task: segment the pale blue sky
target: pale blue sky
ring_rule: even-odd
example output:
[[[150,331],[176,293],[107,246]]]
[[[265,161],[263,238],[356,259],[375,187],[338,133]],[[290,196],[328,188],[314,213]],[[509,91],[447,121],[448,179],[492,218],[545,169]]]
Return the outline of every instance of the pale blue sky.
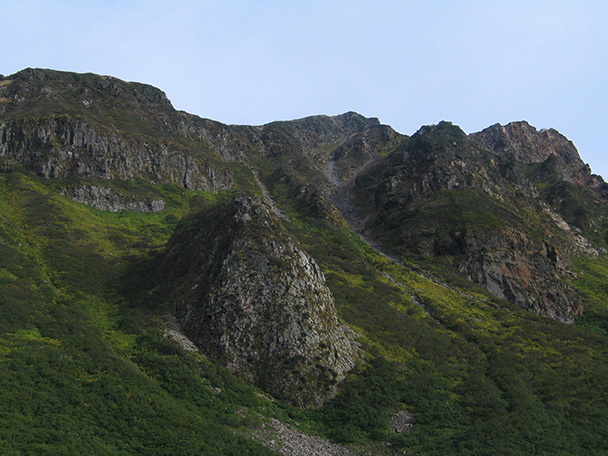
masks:
[[[525,119],[538,128],[556,128],[573,141],[594,172],[608,177],[607,143],[608,121],[608,0],[449,1],[413,0],[311,0],[303,1],[275,0],[132,1],[0,0],[1,73],[7,75],[29,66],[105,74],[155,85],[165,91],[176,108],[227,123],[258,124],[319,114],[333,115],[351,110],[379,119],[402,133],[412,134],[422,125],[448,120],[460,125],[468,134],[493,124]]]

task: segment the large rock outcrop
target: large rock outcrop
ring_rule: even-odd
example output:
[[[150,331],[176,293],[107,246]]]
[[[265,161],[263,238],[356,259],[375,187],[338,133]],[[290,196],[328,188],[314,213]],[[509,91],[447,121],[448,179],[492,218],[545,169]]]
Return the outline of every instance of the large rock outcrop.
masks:
[[[468,135],[471,140],[485,150],[499,156],[511,155],[514,160],[525,164],[538,163],[550,163],[555,171],[559,178],[577,185],[584,185],[596,191],[606,188],[602,178],[592,174],[588,165],[582,161],[574,144],[555,129],[546,129],[538,130],[533,126],[524,121],[510,123],[506,125],[495,124],[479,132]]]
[[[334,394],[336,385],[354,365],[357,355],[350,331],[339,322],[330,290],[326,285],[323,273],[312,257],[284,230],[279,220],[259,198],[240,194],[227,203],[219,204],[188,219],[179,226],[168,245],[163,264],[176,314],[186,333],[204,352],[244,378],[273,394],[299,406],[317,406]]]
[[[213,192],[233,187],[233,176],[229,169],[212,157],[204,157],[199,146],[186,147],[175,142],[153,137],[145,139],[112,129],[104,125],[92,124],[87,120],[60,115],[37,119],[0,120],[0,170],[5,170],[17,164],[26,166],[45,178],[62,178],[74,176],[127,180],[143,179],[155,183],[176,183],[188,189],[199,189]]]
[[[115,212],[127,210],[127,211],[148,212],[158,212],[164,210],[166,206],[165,201],[160,198],[155,198],[135,197],[125,192],[122,192],[112,187],[104,185],[86,184],[70,187],[60,190],[63,194],[80,203],[88,205],[102,211]]]

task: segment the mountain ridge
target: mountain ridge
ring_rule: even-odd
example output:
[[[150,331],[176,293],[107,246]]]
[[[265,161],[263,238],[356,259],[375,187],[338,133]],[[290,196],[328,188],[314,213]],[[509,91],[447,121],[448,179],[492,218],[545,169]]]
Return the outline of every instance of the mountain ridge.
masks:
[[[352,200],[354,185],[365,177],[364,169],[381,166],[382,160],[394,161],[388,166],[402,169],[406,162],[414,174],[423,173],[422,180],[415,176],[404,199],[400,176],[389,177],[383,188],[361,192],[353,201],[374,195],[376,208],[370,212],[370,201],[364,203],[367,220],[379,209],[409,205],[425,194],[444,191],[460,193],[480,189],[490,198],[480,205],[518,204],[516,198],[530,200],[530,212],[545,213],[548,232],[556,233],[552,223],[574,239],[569,244],[581,246],[590,245],[584,233],[576,233],[565,224],[582,224],[572,218],[564,221],[558,210],[545,205],[555,204],[555,195],[545,202],[535,183],[549,176],[582,189],[589,189],[596,199],[608,201],[608,185],[583,162],[573,144],[556,130],[538,130],[524,121],[493,125],[477,133],[468,134],[447,122],[422,127],[411,137],[399,134],[378,120],[350,112],[335,116],[313,116],[291,121],[278,121],[259,126],[230,126],[175,110],[162,91],[150,86],[95,75],[28,69],[3,79],[4,100],[2,110],[9,120],[1,123],[0,165],[5,168],[21,162],[46,178],[66,178],[74,175],[107,179],[146,179],[156,183],[176,183],[186,188],[215,192],[234,188],[238,173],[252,182],[257,167],[272,169],[272,173],[261,178],[286,184],[297,199],[313,213],[344,224],[344,217],[332,202]],[[571,291],[551,291],[545,297],[534,280],[522,288],[522,279],[536,268],[519,260],[491,261],[489,265],[476,252],[456,268],[498,296],[566,321],[583,311],[580,302]],[[526,243],[533,226],[498,240],[473,240],[470,234],[466,240],[462,234],[472,230],[462,226],[452,228],[450,246],[433,237],[434,247],[421,245],[405,250],[426,255],[457,256],[475,244],[495,244],[494,251],[503,250],[511,238]],[[521,257],[536,252],[558,258],[555,271],[542,274],[552,283],[567,283],[571,274],[567,268],[570,246],[540,244]],[[87,186],[65,191],[102,208],[108,202],[91,200],[91,195],[111,194],[111,189],[91,190]],[[387,187],[400,195],[392,202],[379,202]],[[45,109],[45,115],[34,120],[27,113],[35,109]],[[139,116],[148,127],[142,130],[132,119]],[[95,92],[102,101],[87,100]],[[353,205],[344,201],[343,206],[352,212]],[[93,105],[99,105],[93,116],[89,114]],[[557,301],[562,310],[551,309]],[[382,224],[387,217],[374,218]],[[589,247],[578,252],[594,252]],[[11,121],[16,112],[20,117]]]
[[[608,411],[605,403],[608,320],[605,279],[608,274],[608,197],[602,177],[592,175],[571,142],[554,130],[538,130],[523,121],[468,134],[447,121],[423,127],[410,137],[354,112],[275,122],[260,126],[228,125],[175,110],[160,89],[101,76],[31,69],[0,79],[0,361],[6,368],[0,378],[0,400],[12,405],[0,419],[0,446],[14,453],[171,454],[268,454],[282,448],[273,419],[346,445],[353,454],[398,454],[483,455],[501,449],[506,454],[601,454],[606,450]],[[168,313],[199,349],[187,350],[167,336]]]

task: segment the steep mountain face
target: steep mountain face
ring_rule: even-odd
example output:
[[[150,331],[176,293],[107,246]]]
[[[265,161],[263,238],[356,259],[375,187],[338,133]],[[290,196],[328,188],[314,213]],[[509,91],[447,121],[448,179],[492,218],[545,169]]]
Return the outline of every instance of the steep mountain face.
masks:
[[[114,78],[94,75],[81,75],[43,70],[24,70],[1,81],[0,166],[3,170],[15,164],[21,164],[48,178],[79,176],[129,180],[139,178],[158,183],[177,183],[187,188],[214,191],[231,187],[233,183],[231,172],[207,146],[189,140],[176,133],[183,121],[182,116],[174,110],[164,93],[157,89],[143,84],[127,83]]]
[[[598,255],[596,251],[577,229],[570,226],[543,199],[533,179],[528,179],[526,165],[550,160],[559,161],[559,179],[596,190],[605,185],[599,177],[591,176],[587,166],[583,164],[571,143],[555,131],[539,132],[525,123],[511,124],[507,127],[495,126],[469,137],[457,127],[445,122],[436,126],[424,127],[396,151],[358,177],[359,199],[366,208],[366,215],[372,217],[370,229],[401,251],[443,258],[475,282],[483,286],[493,294],[544,315],[570,322],[582,311],[581,301],[568,284],[573,275],[568,266],[569,259],[576,255]]]
[[[538,131],[523,121],[469,135],[450,123],[426,126],[410,137],[354,112],[255,126],[232,126],[176,111],[159,89],[108,77],[29,69],[0,79],[0,404],[0,447],[6,454],[273,454],[295,446],[297,454],[325,454],[331,447],[341,454],[440,454],[444,455],[607,454],[608,326],[608,189],[600,176],[592,176],[569,140],[553,130]],[[309,438],[280,423],[286,419],[301,432],[317,431]],[[323,438],[345,443],[349,448],[325,445]]]
[[[216,191],[242,185],[243,174],[235,175],[235,162],[254,171],[284,203],[294,202],[309,215],[343,225],[345,216],[352,225],[362,229],[362,218],[351,201],[355,183],[363,217],[369,219],[368,229],[403,252],[442,257],[471,279],[498,296],[543,314],[570,322],[583,308],[567,283],[573,276],[567,265],[572,255],[595,254],[588,239],[601,248],[608,243],[608,221],[604,205],[608,200],[608,186],[583,163],[572,143],[554,130],[538,130],[524,122],[493,126],[467,137],[459,128],[446,125],[423,127],[412,139],[397,133],[389,127],[352,112],[336,117],[318,116],[287,122],[276,122],[259,127],[229,126],[174,110],[164,93],[153,87],[107,77],[28,69],[0,81],[0,166],[4,169],[19,163],[48,178],[80,177],[124,180],[143,179],[155,183],[176,183],[188,189]],[[163,208],[161,201],[122,201],[106,186],[86,184],[67,187],[64,193],[81,202],[110,210],[130,209],[153,211]]]
[[[279,221],[259,198],[239,194],[229,202],[204,211],[182,222],[169,242],[162,266],[174,303],[175,311],[189,337],[207,353],[250,382],[298,406],[318,406],[335,394],[337,384],[354,365],[357,355],[351,333],[339,322],[330,290],[318,265],[293,238],[287,234]]]
[[[247,162],[263,157],[293,165],[294,160],[325,160],[327,153],[354,133],[379,124],[378,119],[367,119],[355,113],[334,117],[318,116],[291,122],[275,122],[262,127],[228,126],[175,110],[163,92],[146,84],[128,83],[115,78],[88,74],[77,74],[35,69],[28,69],[0,80],[0,170],[19,163],[48,178],[58,178],[70,176],[97,177],[105,179],[142,179],[158,183],[176,183],[188,189],[200,189],[214,192],[234,187],[233,171],[228,164],[235,161]]]
[[[535,185],[544,201],[569,224],[577,229],[598,248],[605,248],[608,244],[608,235],[606,213],[608,201],[608,186],[600,176],[591,174],[588,166],[581,160],[575,147],[569,140],[555,130],[538,130],[524,122],[516,122],[505,126],[495,125],[469,137],[476,143],[496,155],[510,157],[510,163],[517,162],[524,165],[519,167],[522,173]]]

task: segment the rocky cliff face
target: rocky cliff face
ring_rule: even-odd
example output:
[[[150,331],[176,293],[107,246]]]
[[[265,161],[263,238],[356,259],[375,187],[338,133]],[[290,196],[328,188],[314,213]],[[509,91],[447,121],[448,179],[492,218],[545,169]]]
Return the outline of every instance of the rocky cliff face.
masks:
[[[213,191],[232,187],[233,181],[230,171],[223,166],[204,159],[196,152],[168,142],[127,136],[98,125],[91,125],[87,121],[61,116],[37,120],[31,119],[0,123],[0,166],[3,170],[17,163],[33,169],[38,174],[47,178],[59,178],[77,175],[87,177],[128,180],[139,178],[156,183],[178,183],[186,188]]]
[[[605,186],[602,178],[591,174],[589,166],[582,161],[573,143],[554,129],[544,129],[539,131],[525,121],[509,123],[504,126],[497,124],[469,136],[472,141],[483,149],[499,156],[509,155],[516,161],[527,164],[550,162],[561,179],[577,185],[584,185],[597,191]]]
[[[495,295],[541,314],[569,322],[582,310],[581,302],[568,284],[573,275],[568,266],[569,258],[574,255],[597,253],[581,235],[567,223],[545,202],[536,186],[526,175],[526,165],[537,160],[548,160],[555,156],[569,167],[563,178],[585,174],[585,168],[571,143],[554,131],[538,133],[526,124],[514,124],[506,128],[495,126],[470,139],[459,128],[447,123],[424,127],[395,152],[358,177],[359,200],[372,202],[367,214],[371,219],[370,229],[402,251],[443,258],[472,280],[486,288]]]
[[[237,161],[250,165],[260,158],[272,159],[279,166],[293,166],[294,162],[307,169],[309,165],[325,161],[329,152],[358,132],[380,125],[377,119],[368,119],[353,112],[334,117],[316,116],[289,122],[274,122],[260,127],[230,126],[175,110],[163,92],[146,84],[128,83],[112,77],[34,69],[27,69],[0,80],[0,170],[17,164],[24,165],[44,177],[53,178],[77,175],[107,179],[143,179],[157,183],[177,183],[188,189],[199,189],[213,192],[234,187],[234,177],[228,164]]]
[[[159,212],[165,209],[165,201],[162,199],[137,198],[114,189],[114,188],[102,185],[86,184],[64,189],[61,192],[75,201],[82,203],[103,211],[116,212],[124,210],[142,212]]]
[[[29,69],[0,80],[0,168],[5,169],[16,164],[23,165],[48,178],[64,177],[73,175],[125,180],[139,178],[158,183],[177,183],[187,188],[215,191],[234,185],[230,171],[205,143],[194,142],[176,133],[184,120],[173,108],[163,92],[153,87],[135,83],[126,83],[115,78]]]
[[[524,121],[510,123],[504,126],[495,124],[477,133],[471,134],[470,138],[485,150],[498,154],[512,152],[517,160],[526,163],[543,162],[552,155],[556,155],[567,163],[581,167],[584,166],[572,142],[553,129],[543,130],[538,130]]]
[[[207,354],[225,364],[229,369],[274,395],[300,406],[317,406],[335,393],[336,385],[355,364],[356,348],[346,327],[339,322],[331,295],[320,268],[295,240],[286,234],[279,220],[260,199],[240,194],[231,201],[196,215],[182,223],[169,243],[163,262],[163,267],[173,294],[175,311],[187,334]]]

